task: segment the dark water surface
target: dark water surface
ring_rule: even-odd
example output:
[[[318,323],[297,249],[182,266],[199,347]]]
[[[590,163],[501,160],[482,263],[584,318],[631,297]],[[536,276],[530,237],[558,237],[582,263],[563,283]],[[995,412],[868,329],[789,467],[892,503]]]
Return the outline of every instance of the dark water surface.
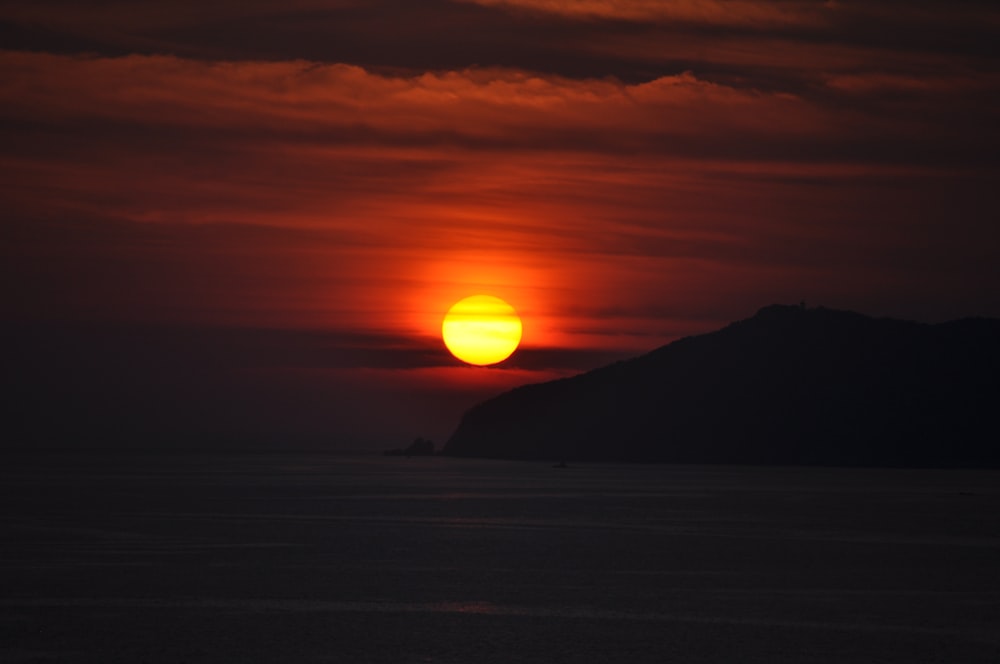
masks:
[[[561,470],[537,463],[310,455],[167,455],[59,454],[3,457],[0,472],[0,662],[424,662],[483,664],[498,662],[900,662],[1000,662],[1000,472],[950,471],[580,465]]]

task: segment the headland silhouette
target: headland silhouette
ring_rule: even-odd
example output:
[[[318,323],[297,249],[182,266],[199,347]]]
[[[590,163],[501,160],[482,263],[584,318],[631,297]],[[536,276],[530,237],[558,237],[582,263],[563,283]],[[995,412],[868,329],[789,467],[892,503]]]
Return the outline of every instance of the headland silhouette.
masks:
[[[1000,320],[966,319],[931,325],[798,305],[771,305],[751,317],[711,333],[684,338],[642,356],[568,378],[516,388],[469,409],[442,451],[451,456],[587,461],[910,467],[1000,467],[1000,420],[995,413],[1000,400]]]

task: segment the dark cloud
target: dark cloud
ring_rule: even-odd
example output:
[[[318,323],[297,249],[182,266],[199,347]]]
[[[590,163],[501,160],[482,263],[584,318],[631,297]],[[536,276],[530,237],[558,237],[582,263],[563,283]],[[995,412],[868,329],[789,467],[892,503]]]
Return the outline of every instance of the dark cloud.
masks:
[[[823,69],[824,60],[871,69],[900,69],[917,74],[912,66],[928,55],[946,56],[943,65],[996,68],[993,42],[998,23],[997,8],[978,2],[941,3],[697,2],[450,2],[439,0],[418,3],[389,0],[358,3],[288,2],[180,4],[164,0],[140,3],[103,3],[74,6],[56,2],[8,3],[0,9],[6,48],[64,52],[91,52],[117,56],[133,53],[166,54],[213,60],[302,60],[349,63],[389,71],[459,70],[474,66],[515,68],[581,78],[612,76],[632,83],[691,70],[706,78],[760,87],[799,85]],[[758,56],[783,51],[798,53],[762,69]]]
[[[226,445],[347,449],[405,441],[416,431],[439,439],[449,434],[460,411],[504,388],[553,378],[553,370],[577,372],[624,355],[606,352],[574,352],[561,349],[527,351],[489,372],[493,380],[470,381],[439,376],[435,373],[472,371],[447,354],[440,342],[418,343],[407,337],[312,330],[66,323],[6,326],[1,337],[9,356],[4,375],[5,448],[54,447],[185,448]]]

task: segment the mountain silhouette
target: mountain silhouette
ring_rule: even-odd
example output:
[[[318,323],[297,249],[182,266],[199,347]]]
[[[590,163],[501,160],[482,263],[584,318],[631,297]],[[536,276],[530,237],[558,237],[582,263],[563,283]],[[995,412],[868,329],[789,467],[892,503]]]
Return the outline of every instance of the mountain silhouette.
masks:
[[[475,406],[466,413],[442,451],[445,455],[518,459],[692,463],[953,467],[999,467],[1000,455],[1000,319],[965,319],[934,325],[865,316],[857,313],[799,306],[773,305],[715,332],[684,338],[645,355],[568,378],[519,387]]]

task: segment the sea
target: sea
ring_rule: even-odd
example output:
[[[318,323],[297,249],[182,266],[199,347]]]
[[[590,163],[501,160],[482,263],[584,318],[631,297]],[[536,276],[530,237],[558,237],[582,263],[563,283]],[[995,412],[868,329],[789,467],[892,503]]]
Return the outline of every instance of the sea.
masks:
[[[62,452],[0,456],[0,662],[178,663],[330,662],[394,664],[585,663],[1000,663],[1000,471],[571,464],[356,454],[284,453],[262,454]]]

